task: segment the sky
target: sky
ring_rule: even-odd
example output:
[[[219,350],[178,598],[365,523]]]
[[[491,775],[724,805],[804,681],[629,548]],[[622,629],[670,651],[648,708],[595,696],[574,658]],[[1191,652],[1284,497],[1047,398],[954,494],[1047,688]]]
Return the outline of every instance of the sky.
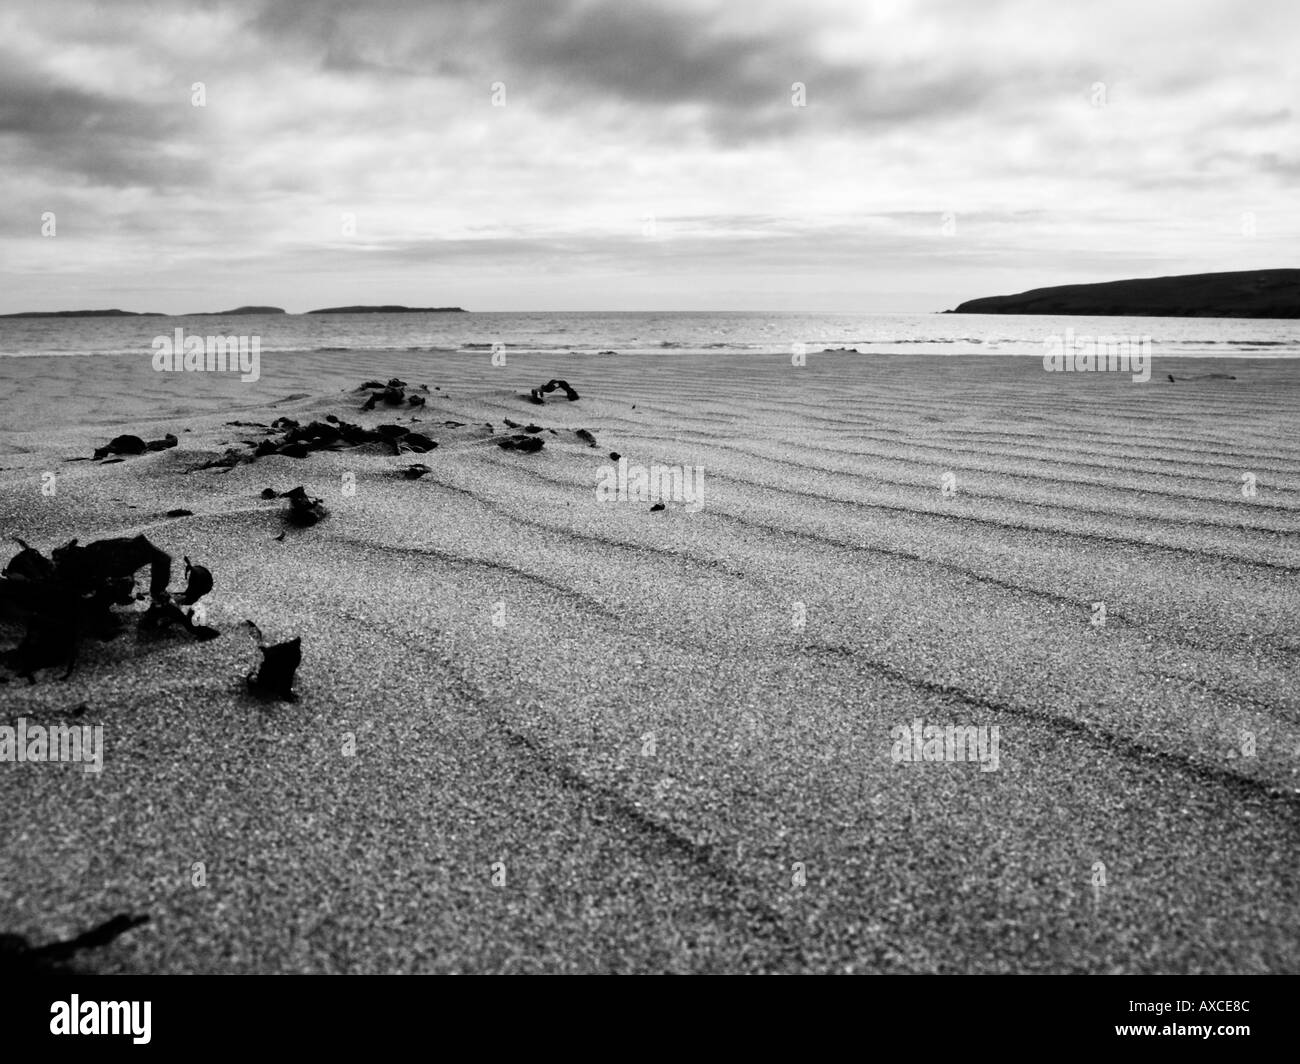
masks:
[[[1027,0],[519,0],[264,0],[257,2],[6,0],[0,8],[0,312],[116,307],[173,314],[262,303],[297,311],[342,304],[459,305],[471,310],[664,310],[941,311],[966,299],[1051,285],[1193,272],[1295,266],[1300,239],[1300,6],[1295,0],[1034,2]]]

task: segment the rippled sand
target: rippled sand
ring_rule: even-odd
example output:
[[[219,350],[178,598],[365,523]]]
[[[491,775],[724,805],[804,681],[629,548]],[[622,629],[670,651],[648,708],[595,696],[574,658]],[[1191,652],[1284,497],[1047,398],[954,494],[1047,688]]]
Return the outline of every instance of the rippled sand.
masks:
[[[39,546],[138,532],[214,571],[208,614],[219,640],[89,643],[72,678],[0,684],[3,718],[57,723],[80,702],[105,730],[105,771],[95,778],[74,765],[0,764],[0,927],[42,943],[126,909],[154,919],[89,959],[98,971],[328,971],[1294,971],[1300,968],[1300,702],[1296,682],[1300,635],[1300,363],[1160,360],[1146,385],[1117,374],[1045,374],[1038,359],[819,354],[797,369],[787,356],[522,356],[320,353],[263,357],[262,381],[152,373],[147,358],[0,359],[0,531]],[[379,425],[392,413],[360,414],[356,384],[393,375],[437,388],[415,427],[441,443],[423,457],[349,452],[266,458],[228,473],[188,470],[253,433],[224,423],[326,415]],[[634,463],[704,467],[703,507],[596,501],[610,450]],[[1000,765],[893,761],[893,727],[914,721],[999,728]],[[273,640],[303,636],[298,703],[267,707],[242,690],[256,652],[239,624],[249,617]],[[107,466],[72,461],[122,431],[152,437],[171,431],[181,447]],[[258,495],[301,485],[327,501],[331,517],[279,540],[284,504]],[[540,454],[505,452],[492,443],[505,418],[555,429]],[[522,395],[553,376],[572,382],[582,399],[530,405]],[[414,460],[433,470],[417,482],[396,473]],[[55,497],[40,494],[42,472],[57,473]],[[1169,383],[1166,373],[1236,375]]]

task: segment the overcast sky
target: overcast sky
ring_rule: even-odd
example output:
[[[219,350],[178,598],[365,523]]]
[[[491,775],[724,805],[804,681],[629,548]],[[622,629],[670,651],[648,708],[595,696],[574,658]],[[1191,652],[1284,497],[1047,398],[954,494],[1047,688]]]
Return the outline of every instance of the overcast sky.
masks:
[[[1300,241],[1300,3],[1290,0],[1031,2],[1024,0],[692,0],[646,3],[629,0],[360,0],[356,3],[6,0],[0,10],[0,311],[114,307],[179,313],[263,302],[296,311],[344,303],[458,304],[471,309],[741,309],[933,311],[969,298],[1053,284],[1212,270],[1294,266]],[[42,236],[43,214],[54,211],[56,236]]]

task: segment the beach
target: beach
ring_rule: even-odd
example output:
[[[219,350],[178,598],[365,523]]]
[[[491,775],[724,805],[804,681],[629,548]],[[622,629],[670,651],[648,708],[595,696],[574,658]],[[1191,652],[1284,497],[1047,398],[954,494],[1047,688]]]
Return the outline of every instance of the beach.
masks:
[[[184,556],[213,572],[205,619],[221,636],[201,643],[178,633],[84,641],[76,666],[0,683],[1,723],[103,725],[103,771],[65,763],[0,763],[0,930],[38,942],[68,937],[121,911],[151,920],[83,960],[88,970],[125,973],[610,972],[1266,973],[1300,970],[1300,594],[1300,361],[1160,358],[1145,384],[1122,373],[1045,373],[1041,358],[809,352],[801,367],[787,353],[535,354],[340,351],[264,354],[256,383],[232,373],[155,372],[147,356],[0,358],[0,532],[38,549],[140,533],[172,556],[175,588]],[[395,455],[376,445],[198,469],[282,417],[306,423],[329,415],[370,428],[395,421],[438,442],[428,453]],[[597,483],[620,464],[702,472],[694,501],[597,497]],[[302,638],[295,702],[254,698],[244,679],[259,659],[246,619],[271,642]],[[914,725],[997,730],[997,759],[934,761],[898,738]],[[424,405],[363,410],[363,380],[428,384]],[[84,460],[119,433],[178,437],[178,446],[109,463]],[[301,485],[330,512],[311,528],[287,525],[282,493]],[[500,448],[509,421],[541,427],[535,454]],[[579,400],[528,392],[559,377]]]

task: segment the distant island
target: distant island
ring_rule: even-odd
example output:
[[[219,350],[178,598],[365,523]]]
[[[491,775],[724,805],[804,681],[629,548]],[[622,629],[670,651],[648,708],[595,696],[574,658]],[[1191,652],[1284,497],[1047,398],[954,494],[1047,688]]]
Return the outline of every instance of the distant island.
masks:
[[[1300,269],[1270,269],[1163,277],[1050,287],[1032,290],[1013,295],[986,297],[970,300],[945,313],[1202,317],[1300,319]]]
[[[167,315],[150,312],[134,312],[117,309],[85,310],[39,312],[33,311],[13,313],[0,315],[0,318],[52,318],[75,317],[114,317],[137,316],[162,317]]]
[[[307,314],[353,314],[376,313],[465,313],[464,309],[459,307],[409,307],[397,305],[369,306],[360,305],[354,306],[327,308],[308,311]]]
[[[282,308],[267,306],[245,306],[219,312],[196,312],[185,316],[226,316],[249,315],[279,315],[288,313]]]
[[[153,312],[134,312],[117,309],[99,310],[35,311],[0,314],[0,318],[64,318],[87,317],[190,317],[213,316],[268,315],[287,315],[283,308],[268,306],[244,306],[228,310],[213,312],[193,312],[188,314],[176,315]],[[304,312],[308,314],[422,313],[467,313],[462,307],[409,307],[397,305],[371,306],[354,306],[318,309]]]

